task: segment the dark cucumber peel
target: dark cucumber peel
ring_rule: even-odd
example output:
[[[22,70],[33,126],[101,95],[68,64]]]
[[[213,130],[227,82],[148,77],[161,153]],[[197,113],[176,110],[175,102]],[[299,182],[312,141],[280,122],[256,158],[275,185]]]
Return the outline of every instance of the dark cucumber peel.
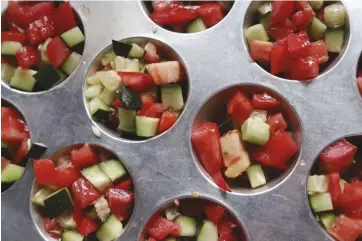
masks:
[[[19,165],[25,166],[27,161],[31,158],[32,159],[38,159],[46,152],[47,148],[48,147],[41,143],[35,143],[33,144],[32,144],[28,152],[24,158],[19,162]]]
[[[130,108],[140,109],[142,106],[142,102],[137,93],[132,90],[131,88],[123,86],[121,86],[117,91],[117,98],[118,98],[124,103],[125,107]]]
[[[133,45],[122,42],[114,40],[112,40],[112,45],[114,53],[119,56],[127,57],[129,53],[132,48],[132,46]]]
[[[56,83],[59,81],[60,81],[61,77],[57,71],[51,66],[50,65],[45,68],[40,70],[35,74],[32,76],[37,80],[33,90],[34,91],[41,91],[50,89]]]

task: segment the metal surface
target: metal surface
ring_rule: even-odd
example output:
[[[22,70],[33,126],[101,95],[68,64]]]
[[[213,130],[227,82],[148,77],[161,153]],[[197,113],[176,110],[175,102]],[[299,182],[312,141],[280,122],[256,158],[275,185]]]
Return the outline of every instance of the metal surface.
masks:
[[[45,156],[73,143],[88,142],[104,146],[119,156],[129,171],[135,184],[136,200],[133,216],[126,230],[119,240],[137,240],[143,226],[154,210],[166,201],[198,191],[202,195],[219,201],[235,212],[243,225],[250,241],[301,241],[308,240],[321,241],[330,239],[315,221],[309,207],[305,186],[309,170],[319,152],[332,141],[348,134],[362,133],[362,102],[356,87],[356,71],[357,61],[362,47],[360,25],[362,21],[362,6],[359,0],[349,0],[344,2],[350,17],[350,33],[349,45],[340,61],[326,73],[308,84],[280,79],[269,74],[251,61],[243,40],[242,33],[244,17],[250,1],[237,1],[223,21],[214,27],[200,33],[192,34],[180,34],[171,32],[156,26],[146,15],[140,2],[71,2],[81,15],[84,25],[87,39],[81,65],[66,82],[47,92],[36,94],[20,93],[2,86],[2,97],[19,107],[27,120],[33,141],[47,144],[49,148]],[[260,194],[223,193],[208,181],[197,166],[193,157],[190,142],[191,126],[202,104],[214,94],[228,86],[243,83],[251,83],[264,85],[281,94],[293,107],[300,118],[302,130],[302,153],[299,161],[293,171],[278,186]],[[82,90],[86,73],[94,58],[110,43],[111,39],[119,39],[137,36],[144,36],[160,40],[173,48],[183,61],[189,73],[189,96],[184,112],[175,127],[163,135],[144,142],[130,142],[126,140],[116,140],[104,134],[98,139],[91,130],[92,121],[88,117],[84,104]],[[42,240],[42,236],[38,232],[32,219],[29,207],[30,195],[34,174],[30,161],[22,178],[1,196],[2,202],[2,238],[6,241]]]

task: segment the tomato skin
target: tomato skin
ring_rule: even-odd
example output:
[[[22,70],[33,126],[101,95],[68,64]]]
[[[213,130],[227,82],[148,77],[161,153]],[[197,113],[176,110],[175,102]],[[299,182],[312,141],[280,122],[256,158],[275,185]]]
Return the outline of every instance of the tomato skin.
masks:
[[[133,208],[134,198],[134,193],[129,191],[115,188],[111,188],[107,191],[106,196],[110,210],[111,209],[112,213],[116,215],[120,220],[127,220],[129,217]]]
[[[208,202],[204,204],[204,211],[208,219],[214,223],[216,225],[217,225],[224,214],[225,212],[225,208],[217,204],[209,202]]]
[[[177,118],[176,114],[173,113],[169,111],[164,111],[161,116],[159,125],[158,129],[158,133],[162,133],[169,129],[170,128],[174,125],[178,118]]]
[[[291,56],[288,50],[288,45],[286,40],[282,39],[281,41],[278,41],[274,43],[272,48],[270,57],[271,61],[271,73],[275,75],[288,70],[290,66],[291,58]]]
[[[313,42],[312,42],[310,46],[308,56],[313,56],[317,58],[318,60],[318,64],[321,64],[327,62],[329,59],[327,47],[326,43],[322,40],[317,41]]]
[[[285,38],[289,35],[294,33],[296,31],[296,27],[290,19],[286,18],[285,20],[274,25],[269,27],[269,28],[267,31],[270,36],[272,36],[273,39],[278,40]]]
[[[358,89],[360,94],[362,95],[362,77],[359,77],[357,80]]]
[[[18,149],[17,149],[13,158],[13,160],[15,164],[18,163],[25,157],[29,150],[28,140],[26,140],[28,139],[24,140]]]
[[[112,106],[116,108],[120,108],[124,106],[123,102],[119,99],[117,98],[112,102]]]
[[[252,100],[252,104],[255,109],[260,109],[269,111],[277,108],[280,106],[280,101],[266,93],[262,93],[264,94],[253,94]]]
[[[223,191],[225,192],[227,191],[231,191],[230,187],[229,187],[224,178],[221,172],[222,171],[219,171],[217,172],[213,174],[212,173],[212,178],[217,186]]]
[[[2,106],[1,109],[1,118],[5,118],[11,116],[9,117],[18,118],[20,117],[20,113],[15,109],[10,107],[6,107]]]
[[[148,234],[157,240],[161,240],[167,236],[169,235],[174,236],[179,236],[181,229],[181,228],[178,224],[163,217],[158,217],[154,220],[151,221],[153,221],[149,226],[147,230]]]
[[[296,9],[302,11],[306,11],[313,12],[313,8],[310,5],[308,1],[303,1],[297,0],[299,1],[295,1],[295,5]]]
[[[339,206],[344,212],[348,217],[353,218],[362,219],[362,185],[359,183],[345,183],[344,186],[344,190],[342,195],[340,198],[339,202]]]
[[[300,31],[299,33],[293,34],[287,36],[288,46],[288,50],[293,58],[305,57],[309,52],[308,53],[310,46],[309,37],[307,33],[304,31]]]
[[[358,148],[346,140],[344,139],[343,139],[334,143],[328,147],[319,155],[319,159],[322,166],[328,173],[339,173],[343,170],[348,167],[352,164],[353,158]]]
[[[39,52],[32,46],[27,46],[23,47],[16,52],[16,58],[18,62],[19,66],[25,69],[29,68],[37,64],[40,60]]]
[[[148,42],[145,46],[144,51],[145,49],[144,58],[145,62],[148,63],[156,63],[160,62],[160,57],[157,53],[157,49],[156,45],[151,42]],[[152,3],[154,2],[153,0]]]
[[[237,226],[237,223],[235,219],[230,215],[225,215],[220,221],[217,225],[219,235],[221,238],[226,237],[232,236],[233,232],[233,228],[234,230]]]
[[[52,39],[47,46],[47,50],[48,58],[53,67],[58,68],[67,58],[70,54],[70,51],[66,45],[59,37],[56,37]]]
[[[77,26],[72,6],[71,7],[70,2],[64,2],[57,8],[55,10],[53,14],[54,24],[56,35],[60,35],[68,30],[73,28]]]
[[[244,122],[250,115],[253,110],[252,104],[248,97],[243,94],[242,92],[238,91],[237,91],[229,101],[227,105],[227,111],[228,113],[233,119],[237,125],[242,125]]]
[[[45,217],[44,220],[44,228],[47,233],[49,233],[50,236],[56,239],[58,239],[62,236],[60,234],[62,230],[62,229],[60,225],[55,218],[53,219],[51,219],[47,217]]]
[[[82,221],[85,217],[85,215],[84,215],[82,210],[77,203],[73,203],[75,204],[73,208],[73,218],[78,228],[79,229],[80,229]]]
[[[71,158],[72,164],[76,167],[80,169],[81,168],[94,164],[98,162],[98,159],[96,154],[92,148],[88,143],[85,143],[82,148],[72,150],[71,153]]]
[[[338,202],[340,198],[342,195],[342,190],[340,184],[340,177],[339,173],[330,173],[328,176],[328,186],[329,194],[330,192],[332,198],[333,206],[336,207],[338,206]]]
[[[73,183],[71,189],[72,189],[72,193],[74,197],[74,201],[76,205],[80,205],[78,206],[83,209],[90,205],[91,204],[101,196],[97,190],[92,186],[93,185],[83,178],[79,178],[78,180]]]
[[[270,62],[270,55],[273,44],[270,42],[265,41],[253,40],[250,45],[250,55],[252,59],[252,60],[257,61],[259,60],[262,61]]]
[[[292,60],[291,63],[290,67],[287,74],[289,78],[302,81],[313,79],[319,75],[319,68],[318,59],[315,57],[304,57],[306,58],[301,58]]]
[[[356,241],[361,232],[361,228],[357,222],[342,214],[337,217],[332,226],[329,230],[327,230],[329,233],[339,241]]]
[[[80,172],[76,167],[74,167],[72,163],[69,163],[69,164],[61,166],[56,167],[56,182],[57,186],[61,187],[66,187],[71,185],[77,180],[81,177]]]
[[[186,7],[182,5],[177,5],[169,9],[157,12],[156,12],[150,14],[150,18],[156,23],[160,25],[180,25],[188,23],[188,22],[193,20],[199,16],[197,8],[192,8]]]
[[[122,83],[136,91],[145,91],[155,86],[155,84],[153,80],[151,75],[143,73],[137,72],[117,72],[118,74],[121,78]]]
[[[273,1],[272,5],[271,18],[271,23],[274,24],[275,24],[284,20],[290,16],[292,15],[295,6],[294,1]]]
[[[140,98],[141,100],[143,105],[148,105],[154,103],[158,102],[157,101],[156,97],[156,93],[154,92],[144,92],[146,93],[142,93],[140,94]]]
[[[1,42],[6,41],[12,41],[19,42],[23,45],[25,45],[26,44],[28,40],[26,34],[15,31],[10,31],[6,32],[1,32]]]
[[[151,103],[153,104],[145,105],[144,105],[138,113],[137,115],[140,116],[144,116],[156,118],[159,118],[161,115],[166,109],[161,103]]]
[[[38,160],[34,160],[33,162],[33,166],[36,180],[37,184],[42,184],[46,185],[51,184],[55,184],[55,179],[56,173],[55,166],[52,160],[48,159],[40,159]]]
[[[224,17],[224,13],[222,8],[220,4],[217,2],[213,3],[206,3],[202,4],[198,10],[198,12],[203,21],[206,25],[207,27],[211,27],[215,25],[221,21]]]
[[[220,142],[219,143],[220,135],[218,127],[215,123],[210,122],[206,122],[201,124],[192,131],[191,141],[201,162],[205,169],[208,174],[212,175],[216,173],[219,172],[223,164]]]
[[[55,32],[53,19],[52,16],[43,16],[42,18],[38,19],[34,22],[29,24],[29,25],[26,31],[30,44],[35,45],[41,44],[42,43],[47,39],[55,36]]]
[[[152,2],[152,6],[153,10],[157,12],[159,11],[166,10],[175,6],[176,5],[180,5],[181,3],[180,1],[170,0],[155,0],[153,1]]]
[[[291,18],[291,20],[296,27],[300,30],[307,30],[311,21],[315,15],[313,11],[303,10],[304,11],[299,11],[293,14],[293,15]]]
[[[286,129],[287,129],[288,126],[281,113],[277,113],[269,117],[266,123],[270,126],[270,134],[273,135],[278,131],[282,131]]]
[[[1,170],[2,170],[8,165],[10,161],[3,157],[1,157]]]
[[[79,230],[81,234],[82,235],[84,236],[88,234],[93,232],[98,229],[99,226],[100,225],[91,219],[87,217],[85,217],[81,222],[81,224]]]
[[[130,180],[129,178],[119,183],[114,186],[115,189],[119,189],[129,191],[131,190],[132,183],[131,178]]]

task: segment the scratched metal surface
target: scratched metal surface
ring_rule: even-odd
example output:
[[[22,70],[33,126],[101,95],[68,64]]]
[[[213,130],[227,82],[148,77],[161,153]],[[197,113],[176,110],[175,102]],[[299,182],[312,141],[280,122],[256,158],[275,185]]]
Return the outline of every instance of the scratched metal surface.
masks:
[[[66,82],[47,92],[35,94],[20,93],[1,85],[2,97],[17,106],[23,113],[28,123],[33,141],[45,143],[49,148],[45,156],[73,143],[86,142],[102,145],[115,152],[122,160],[130,172],[135,185],[136,201],[134,212],[129,225],[119,240],[137,240],[143,226],[154,210],[168,200],[189,194],[194,191],[223,203],[237,214],[246,231],[249,241],[301,241],[312,240],[316,241],[331,240],[328,236],[317,224],[310,211],[305,188],[306,178],[314,159],[323,148],[332,141],[348,134],[362,133],[362,102],[357,90],[355,80],[357,61],[362,47],[360,25],[362,21],[362,5],[359,0],[343,1],[349,13],[351,33],[349,46],[340,62],[332,69],[309,84],[279,79],[265,72],[256,64],[251,62],[242,39],[242,30],[245,13],[249,5],[250,1],[237,1],[227,17],[218,25],[204,32],[189,35],[174,33],[155,26],[146,15],[140,2],[71,2],[81,15],[86,31],[86,43],[81,65]],[[259,195],[225,194],[208,181],[196,166],[190,144],[191,124],[203,103],[212,95],[225,87],[243,83],[262,84],[278,92],[290,102],[299,116],[303,131],[302,154],[293,172],[279,185],[273,189]],[[165,134],[151,140],[139,143],[113,139],[104,134],[99,139],[92,133],[90,120],[85,109],[82,92],[85,75],[94,57],[109,44],[111,39],[121,39],[135,36],[147,36],[167,43],[181,56],[189,72],[190,90],[187,104],[183,113],[175,127]],[[43,240],[31,217],[29,200],[33,177],[32,163],[29,162],[21,179],[1,195],[2,203],[1,234],[4,241]]]

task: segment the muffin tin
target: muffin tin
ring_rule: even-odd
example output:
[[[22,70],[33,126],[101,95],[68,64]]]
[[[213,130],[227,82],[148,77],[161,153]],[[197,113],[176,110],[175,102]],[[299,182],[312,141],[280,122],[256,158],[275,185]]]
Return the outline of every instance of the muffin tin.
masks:
[[[65,82],[48,91],[40,93],[22,93],[8,88],[1,84],[2,98],[17,106],[25,117],[32,135],[32,141],[46,144],[48,149],[44,156],[49,156],[64,147],[76,143],[87,142],[105,147],[110,150],[122,160],[133,178],[136,200],[133,215],[124,233],[118,240],[137,240],[145,224],[154,211],[170,200],[189,195],[193,192],[198,192],[201,196],[218,201],[233,211],[242,225],[248,241],[313,240],[332,240],[316,222],[310,210],[306,190],[306,181],[311,167],[318,154],[332,141],[347,135],[362,135],[362,104],[356,85],[357,62],[362,46],[361,42],[362,36],[359,26],[362,18],[359,0],[343,1],[349,15],[350,33],[349,43],[340,61],[309,84],[281,79],[266,72],[250,59],[243,37],[244,17],[251,1],[236,1],[228,15],[218,24],[209,30],[192,34],[181,34],[168,31],[154,24],[148,17],[140,1],[121,1],[117,2],[105,1],[77,1],[71,3],[82,19],[87,39],[80,66]],[[279,184],[260,192],[223,193],[197,168],[190,141],[192,123],[204,103],[215,94],[227,87],[249,84],[265,86],[280,94],[293,107],[300,119],[302,135],[300,155],[293,168]],[[93,121],[88,117],[83,98],[83,88],[86,75],[92,62],[103,49],[108,46],[111,39],[124,39],[131,37],[149,37],[163,42],[170,46],[182,59],[189,75],[189,91],[188,100],[182,115],[174,127],[167,132],[149,140],[138,142],[115,138],[102,132],[99,138],[92,131]],[[30,194],[34,176],[32,162],[28,162],[23,177],[2,195],[2,229],[1,234],[4,240],[41,240],[45,238],[38,232],[30,211]],[[6,9],[6,4],[2,4],[2,10]]]

